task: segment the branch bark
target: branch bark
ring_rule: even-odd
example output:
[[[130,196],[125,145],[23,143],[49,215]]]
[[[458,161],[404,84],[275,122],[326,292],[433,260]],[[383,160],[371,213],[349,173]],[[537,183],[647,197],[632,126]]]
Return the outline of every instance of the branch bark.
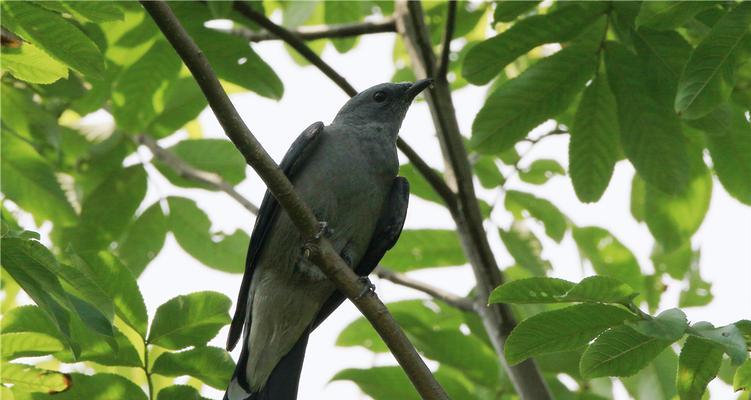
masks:
[[[293,48],[304,58],[322,72],[346,93],[351,97],[357,95],[357,91],[344,77],[339,74],[308,47],[297,35],[283,27],[276,24],[264,15],[257,12],[242,2],[235,2],[234,8],[242,15],[266,29]],[[421,157],[402,139],[397,138],[397,147],[412,163],[444,201],[451,212],[455,212],[456,202],[454,193],[442,178],[435,173]]]
[[[395,22],[393,18],[389,18],[382,21],[331,25],[305,26],[289,31],[302,40],[312,40],[328,38],[343,38],[368,34],[396,32]],[[277,34],[268,30],[257,32],[251,30],[243,27],[238,27],[223,31],[245,38],[251,42],[258,42],[281,39]]]
[[[205,56],[181,25],[165,1],[140,1],[189,69],[208,101],[209,105],[226,133],[251,166],[256,170],[284,210],[304,236],[309,238],[310,258],[335,285],[344,294],[353,302],[379,333],[422,397],[428,399],[448,399],[447,395],[437,382],[404,333],[383,304],[376,295],[359,296],[366,287],[340,257],[325,237],[318,235],[319,224],[314,215],[298,195],[290,182],[263,148],[244,123],[220,84]]]
[[[448,67],[450,60],[450,45],[453,38],[455,26],[457,1],[455,0],[449,0],[447,7],[446,25],[443,33],[442,44],[442,48],[438,68],[435,79],[447,80],[447,75]]]
[[[447,182],[458,192],[459,213],[453,214],[462,245],[473,268],[477,283],[476,289],[480,300],[485,303],[491,291],[504,281],[489,245],[473,186],[473,176],[458,124],[449,86],[447,81],[437,76],[436,61],[424,22],[424,16],[419,2],[400,0],[396,6],[397,28],[404,38],[417,78],[436,77],[434,87],[428,91],[426,96],[437,131],[444,158]],[[518,393],[522,399],[546,400],[552,397],[535,362],[531,359],[513,366],[507,364],[503,352],[505,341],[516,323],[508,304],[494,304],[481,310],[481,315],[485,327],[497,353]]]
[[[180,176],[186,179],[205,184],[219,191],[224,192],[239,203],[246,209],[253,214],[257,214],[259,210],[257,206],[236,191],[232,185],[223,179],[219,175],[194,168],[168,150],[161,147],[154,139],[147,135],[137,135],[137,141],[145,146],[150,150],[154,157],[169,167]]]
[[[378,277],[392,282],[427,294],[434,298],[442,301],[454,307],[467,312],[475,312],[475,302],[471,299],[453,294],[444,290],[414,279],[405,274],[396,272],[379,266],[374,270]]]

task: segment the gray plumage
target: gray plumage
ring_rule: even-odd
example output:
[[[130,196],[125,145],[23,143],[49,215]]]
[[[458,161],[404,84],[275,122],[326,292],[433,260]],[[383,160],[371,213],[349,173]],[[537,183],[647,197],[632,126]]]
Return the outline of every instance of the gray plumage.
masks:
[[[405,179],[397,178],[398,168],[396,141],[400,125],[413,98],[431,83],[427,79],[413,84],[381,84],[361,92],[346,103],[329,126],[318,122],[306,129],[289,149],[280,166],[318,219],[327,223],[326,236],[348,264],[361,276],[367,276],[397,239],[406,214],[408,185]],[[294,400],[308,334],[345,299],[322,272],[303,256],[304,239],[274,198],[267,192],[262,203],[252,235],[246,262],[246,269],[228,339],[227,349],[233,349],[242,332],[243,346],[238,365],[224,397],[229,400],[250,399]]]

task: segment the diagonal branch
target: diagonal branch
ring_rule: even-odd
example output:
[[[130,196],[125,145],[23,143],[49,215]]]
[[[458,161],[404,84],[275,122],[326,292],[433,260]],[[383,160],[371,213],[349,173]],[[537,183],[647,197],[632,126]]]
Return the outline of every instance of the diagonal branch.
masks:
[[[476,289],[481,301],[486,301],[491,291],[503,282],[503,277],[489,245],[473,184],[473,175],[458,124],[449,85],[445,79],[435,80],[434,86],[426,95],[444,156],[446,175],[449,185],[456,188],[460,213],[454,216],[462,245],[473,270],[477,282]],[[505,304],[494,304],[482,309],[481,315],[485,328],[502,363],[521,398],[546,400],[552,398],[541,374],[534,361],[530,359],[513,366],[506,363],[504,353],[504,346],[507,338],[516,323],[510,308]],[[400,0],[396,3],[397,27],[403,36],[417,78],[435,77],[436,65],[435,57],[424,22],[424,17],[420,2]]]
[[[396,32],[395,22],[393,18],[389,18],[382,21],[374,22],[365,22],[345,24],[310,26],[303,26],[289,32],[303,40],[312,40],[328,38],[343,38],[368,34],[387,33],[392,33]],[[280,40],[279,36],[273,32],[267,30],[258,32],[242,27],[235,27],[228,30],[222,30],[223,32],[233,34],[244,38],[251,42],[258,42],[272,40]]]
[[[150,150],[154,157],[169,167],[180,176],[189,180],[205,184],[215,189],[226,193],[253,214],[257,214],[259,210],[258,207],[236,191],[232,185],[223,179],[219,175],[198,169],[193,167],[168,150],[161,147],[154,139],[147,135],[143,134],[136,137],[137,141],[145,146]]]
[[[353,302],[379,333],[421,396],[428,399],[448,399],[446,393],[437,382],[404,333],[383,304],[375,294],[361,296],[366,287],[333,248],[328,239],[318,234],[320,227],[311,209],[303,202],[288,179],[246,126],[221,85],[204,54],[186,32],[165,1],[141,1],[142,5],[148,12],[189,69],[208,101],[209,105],[226,133],[248,162],[259,174],[290,219],[300,231],[303,237],[308,239],[310,258],[333,283],[344,294]]]
[[[253,21],[275,35],[293,48],[305,59],[320,70],[345,92],[351,97],[358,93],[356,89],[348,83],[344,77],[339,74],[308,47],[297,35],[283,27],[276,24],[264,15],[257,12],[242,2],[235,2],[234,7],[240,14]],[[451,212],[456,212],[455,194],[442,178],[436,174],[420,156],[402,138],[397,138],[397,145],[399,149],[413,164],[419,173],[423,175],[432,187],[444,201]]]
[[[374,270],[378,277],[409,288],[425,293],[454,307],[467,312],[475,312],[475,302],[468,298],[459,296],[428,284],[414,279],[405,274],[396,272],[379,266]]]
[[[448,67],[450,60],[449,58],[450,54],[450,46],[454,33],[456,18],[456,10],[457,4],[456,0],[449,0],[448,5],[445,28],[443,33],[442,46],[442,50],[439,61],[437,73],[433,79],[440,80],[438,79],[446,80],[447,76]]]
[[[317,55],[296,34],[274,23],[264,15],[254,10],[244,2],[239,1],[235,1],[234,6],[235,10],[245,17],[254,22],[279,38],[296,50],[302,56],[321,71],[341,88],[346,93],[351,97],[358,93],[356,89],[343,77]]]

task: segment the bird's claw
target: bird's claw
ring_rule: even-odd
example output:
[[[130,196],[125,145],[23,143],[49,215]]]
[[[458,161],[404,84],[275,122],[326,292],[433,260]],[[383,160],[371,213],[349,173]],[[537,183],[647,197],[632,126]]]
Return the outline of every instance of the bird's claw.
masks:
[[[375,293],[375,286],[370,280],[367,276],[362,277],[358,278],[358,281],[362,283],[364,287],[362,291],[354,300],[358,300],[362,298],[367,294],[371,294]]]
[[[303,256],[307,259],[309,259],[312,253],[313,243],[323,237],[328,235],[332,233],[332,230],[328,228],[328,223],[325,221],[318,221],[318,230],[303,246]]]

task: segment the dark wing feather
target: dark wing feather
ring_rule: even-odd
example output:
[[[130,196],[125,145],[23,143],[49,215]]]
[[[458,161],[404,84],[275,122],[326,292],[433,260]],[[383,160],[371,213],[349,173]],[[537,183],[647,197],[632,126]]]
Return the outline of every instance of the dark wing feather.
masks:
[[[373,271],[383,257],[385,253],[395,245],[401,233],[407,212],[409,196],[409,183],[405,177],[395,177],[393,183],[376,226],[373,236],[365,253],[354,271],[358,276],[367,276]],[[311,330],[315,328],[333,312],[344,300],[345,296],[337,290],[325,302],[311,325]]]
[[[234,348],[242,333],[246,318],[247,302],[255,264],[262,250],[265,239],[272,226],[278,212],[278,203],[267,189],[263,199],[250,240],[246,261],[246,266],[233,319],[230,328],[226,347],[229,352]],[[324,127],[323,122],[316,122],[303,131],[292,144],[283,158],[280,168],[290,180],[301,167],[310,154],[314,151],[318,143],[318,139]]]

